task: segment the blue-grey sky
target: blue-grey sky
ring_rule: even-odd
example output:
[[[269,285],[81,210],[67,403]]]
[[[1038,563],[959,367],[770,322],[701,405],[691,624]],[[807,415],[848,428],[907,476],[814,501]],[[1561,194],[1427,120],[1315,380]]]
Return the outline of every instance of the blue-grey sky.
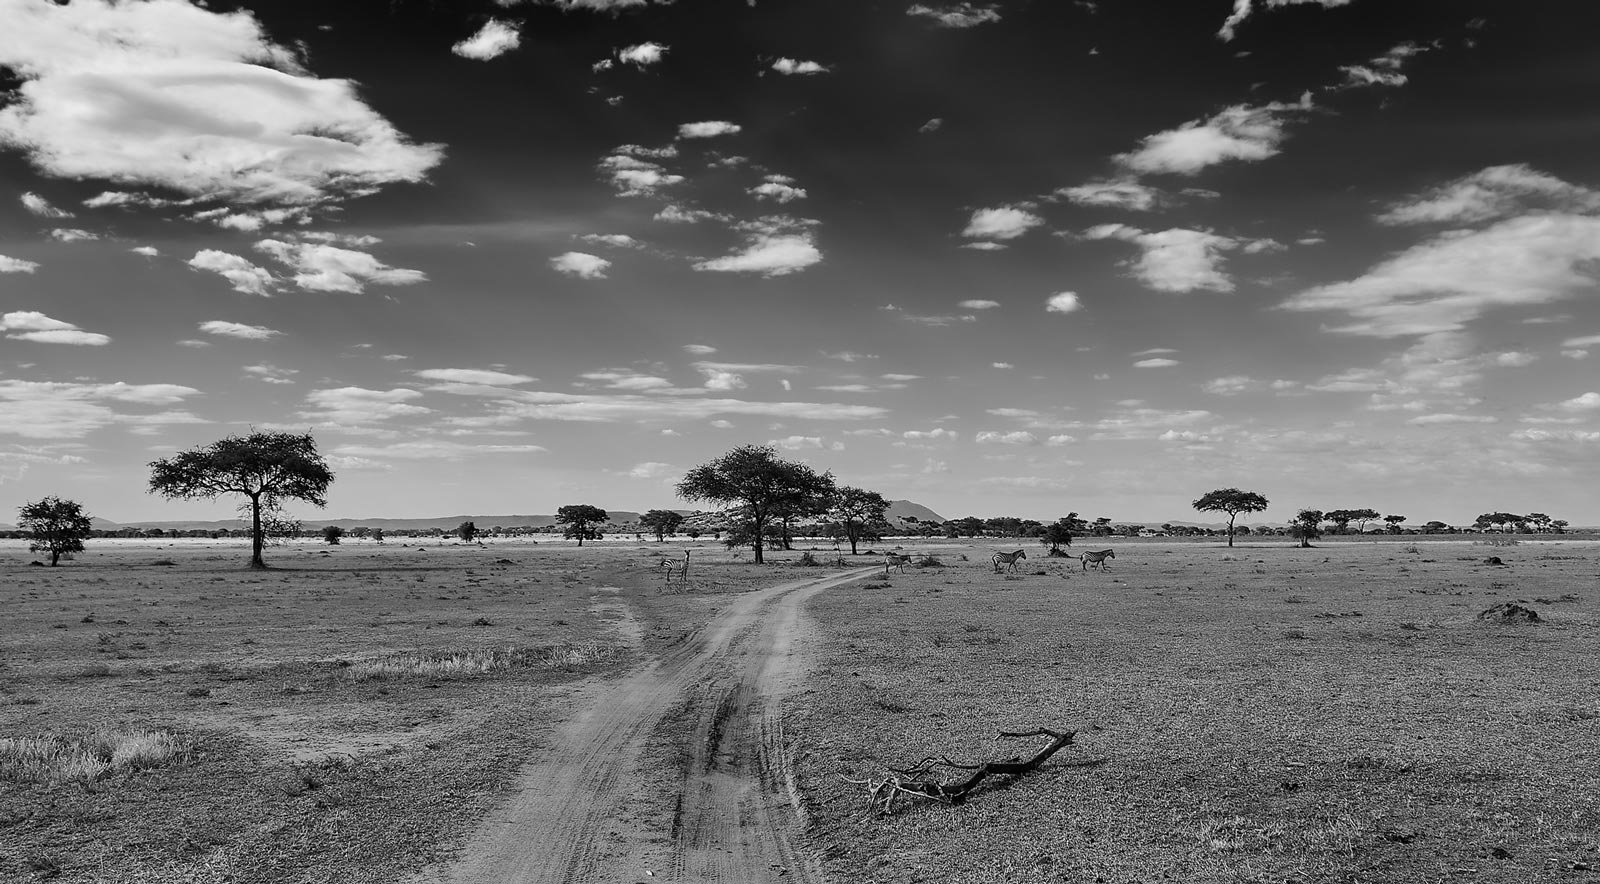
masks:
[[[1598,524],[1600,181],[1600,63],[1591,46],[1600,11],[1578,2],[1522,7],[1479,0],[1282,0],[894,2],[871,0],[584,0],[194,4],[181,0],[0,0],[0,493],[4,507],[56,493],[119,521],[225,514],[231,507],[166,503],[145,495],[147,461],[251,427],[311,430],[337,471],[330,515],[546,512],[575,501],[628,510],[677,505],[670,486],[687,469],[741,443],[767,443],[852,483],[960,514],[1178,519],[1205,490],[1235,485],[1267,494],[1273,521],[1302,508],[1362,508],[1462,523],[1487,510],[1538,511]]]

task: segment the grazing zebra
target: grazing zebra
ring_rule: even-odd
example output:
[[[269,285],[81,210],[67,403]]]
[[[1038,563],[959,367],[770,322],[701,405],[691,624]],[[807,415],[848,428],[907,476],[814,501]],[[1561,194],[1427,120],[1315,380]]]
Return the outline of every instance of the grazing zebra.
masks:
[[[1089,564],[1096,564],[1102,571],[1105,570],[1105,561],[1109,558],[1115,558],[1113,549],[1106,549],[1099,551],[1082,553],[1080,559],[1082,564],[1083,570],[1087,570]]]
[[[885,574],[887,578],[891,566],[896,567],[903,572],[905,565],[913,561],[911,556],[889,552],[884,554]]]
[[[690,561],[690,550],[685,549],[683,562],[679,563],[666,559],[661,560],[660,566],[665,572],[667,586],[671,586],[675,574],[679,579],[681,584],[686,585]]]
[[[1000,573],[1002,564],[1006,565],[1010,570],[1016,570],[1016,562],[1020,559],[1026,559],[1026,555],[1024,550],[1020,549],[1013,552],[1000,552],[993,554],[992,561],[996,573]]]

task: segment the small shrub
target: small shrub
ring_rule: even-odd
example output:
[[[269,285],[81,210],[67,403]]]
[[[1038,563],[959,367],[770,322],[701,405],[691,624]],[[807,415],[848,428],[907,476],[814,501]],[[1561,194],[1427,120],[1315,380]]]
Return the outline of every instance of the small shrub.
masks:
[[[801,567],[817,567],[821,565],[815,558],[810,551],[805,551],[800,558],[795,561],[795,565]]]
[[[939,559],[929,553],[915,563],[918,568],[942,568],[947,567]]]
[[[111,774],[157,767],[187,756],[190,747],[184,738],[169,731],[133,730],[99,730],[79,739],[50,736],[36,738],[0,738],[0,781],[36,783],[71,782],[88,783]]]
[[[101,662],[96,662],[85,665],[79,672],[79,676],[87,678],[103,677],[107,677],[111,675],[111,668],[108,664]]]

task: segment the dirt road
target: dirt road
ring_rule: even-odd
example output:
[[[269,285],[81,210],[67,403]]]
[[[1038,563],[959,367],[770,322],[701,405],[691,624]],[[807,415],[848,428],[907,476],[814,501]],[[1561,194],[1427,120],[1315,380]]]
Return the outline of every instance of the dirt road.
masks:
[[[649,881],[807,884],[823,880],[816,866],[798,844],[803,812],[793,788],[789,752],[778,710],[797,673],[795,643],[804,628],[802,606],[812,595],[871,575],[877,568],[863,568],[827,577],[782,584],[741,596],[682,647],[634,670],[620,680],[592,687],[581,703],[581,712],[559,728],[554,744],[524,771],[516,796],[487,820],[452,868],[432,872],[421,879],[454,884],[522,884]],[[675,770],[663,771],[645,757],[651,732],[668,716],[686,715],[689,737]]]

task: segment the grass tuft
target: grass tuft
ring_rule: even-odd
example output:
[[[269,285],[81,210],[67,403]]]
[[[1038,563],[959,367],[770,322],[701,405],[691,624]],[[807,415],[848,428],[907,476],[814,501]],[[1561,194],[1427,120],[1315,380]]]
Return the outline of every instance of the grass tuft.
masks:
[[[164,730],[102,730],[80,738],[49,736],[34,738],[0,738],[0,782],[32,783],[91,782],[110,775],[153,768],[187,757],[190,750],[188,741],[183,737]]]
[[[517,667],[540,668],[564,668],[614,663],[622,656],[622,648],[596,640],[536,648],[467,648],[399,653],[376,659],[355,662],[344,668],[346,676],[356,681],[402,678],[450,679],[483,676]]]

